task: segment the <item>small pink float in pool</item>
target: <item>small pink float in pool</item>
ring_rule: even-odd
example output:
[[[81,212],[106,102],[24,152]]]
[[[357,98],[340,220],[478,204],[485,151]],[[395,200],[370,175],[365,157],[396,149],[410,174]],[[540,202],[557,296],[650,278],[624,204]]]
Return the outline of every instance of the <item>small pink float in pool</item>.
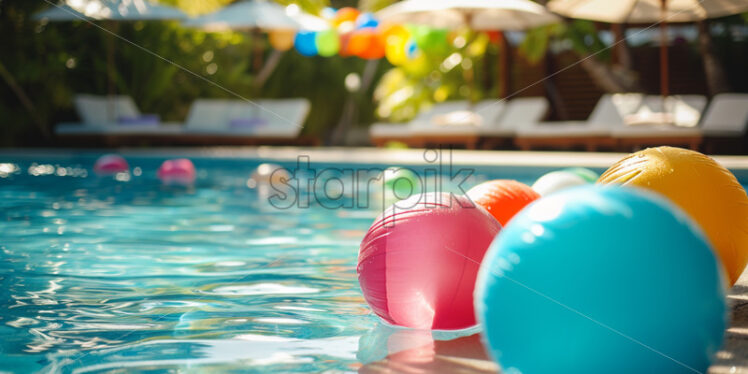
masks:
[[[118,155],[112,154],[108,154],[100,157],[95,163],[94,168],[94,172],[99,175],[110,175],[122,172],[127,172],[129,168],[128,162],[122,157]]]
[[[164,161],[160,167],[157,173],[158,178],[164,183],[169,184],[182,184],[184,185],[193,183],[196,177],[196,172],[193,163],[188,159],[175,159]]]

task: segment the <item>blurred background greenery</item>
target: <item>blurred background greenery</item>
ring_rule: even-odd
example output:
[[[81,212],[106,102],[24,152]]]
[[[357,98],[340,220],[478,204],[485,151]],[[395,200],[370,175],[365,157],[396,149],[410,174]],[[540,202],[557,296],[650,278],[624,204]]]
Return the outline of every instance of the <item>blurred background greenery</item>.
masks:
[[[132,22],[115,24],[100,24],[136,44],[148,49],[245,97],[306,97],[312,101],[312,109],[303,133],[339,144],[342,140],[332,135],[340,122],[346,99],[353,104],[354,113],[344,119],[348,128],[364,128],[376,120],[403,121],[413,117],[423,107],[437,101],[469,97],[476,99],[497,96],[497,70],[499,48],[491,33],[458,32],[448,35],[449,43],[424,53],[416,63],[395,68],[384,59],[369,65],[374,72],[373,83],[358,92],[354,83],[364,72],[368,62],[354,57],[305,57],[292,50],[284,53],[273,73],[258,91],[252,89],[257,73],[251,63],[254,39],[241,32],[210,33],[183,27],[177,22]],[[199,97],[233,98],[226,92],[99,30],[86,22],[44,23],[31,20],[32,14],[50,6],[44,1],[0,0],[0,121],[0,146],[54,146],[53,127],[57,122],[78,120],[71,103],[73,93],[107,94],[108,90],[106,57],[107,43],[114,43],[115,72],[114,81],[116,93],[131,95],[144,113],[158,113],[164,121],[184,121],[191,103]],[[593,81],[580,84],[597,84],[604,91],[649,89],[633,66],[623,66],[611,57],[610,41],[601,36],[601,26],[591,22],[574,21],[537,29],[515,38],[516,53],[522,57],[522,64],[541,65],[548,53],[573,52],[577,57],[595,56],[584,64]],[[745,63],[748,59],[745,35],[735,37],[735,26],[745,31],[747,16],[737,16],[713,22],[711,29],[716,53],[724,63],[733,91],[748,91]],[[376,11],[395,0],[278,0],[283,5],[295,3],[307,12],[318,14],[325,7],[353,6],[366,11]],[[161,0],[166,4],[177,6],[191,15],[208,13],[233,1],[229,0]],[[698,60],[702,52],[694,40],[683,43],[690,56]],[[262,48],[269,54],[270,46],[264,37]]]

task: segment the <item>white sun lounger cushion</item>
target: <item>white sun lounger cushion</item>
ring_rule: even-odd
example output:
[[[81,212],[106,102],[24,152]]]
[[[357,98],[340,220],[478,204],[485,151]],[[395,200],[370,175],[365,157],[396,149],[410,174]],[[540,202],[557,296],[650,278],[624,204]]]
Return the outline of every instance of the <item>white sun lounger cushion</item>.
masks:
[[[116,126],[119,119],[123,117],[135,117],[140,116],[140,113],[131,97],[127,96],[100,96],[85,94],[79,94],[74,97],[74,104],[77,112],[85,126],[106,127]]]
[[[589,117],[587,121],[575,121],[541,122],[534,125],[519,128],[517,132],[519,137],[534,138],[563,137],[599,137],[610,136],[612,129],[624,126],[624,116],[634,112],[641,106],[643,95],[636,93],[623,93],[619,94],[606,94],[601,97]]]
[[[743,136],[746,132],[746,126],[748,126],[748,94],[742,93],[726,93],[714,96],[704,116],[702,123],[702,127],[704,135],[717,137],[724,136]]]

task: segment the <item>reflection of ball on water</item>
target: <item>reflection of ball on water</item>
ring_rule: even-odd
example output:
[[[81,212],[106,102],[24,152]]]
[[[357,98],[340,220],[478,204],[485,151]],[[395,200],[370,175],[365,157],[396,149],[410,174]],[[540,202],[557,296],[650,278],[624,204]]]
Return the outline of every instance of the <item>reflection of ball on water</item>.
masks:
[[[584,185],[589,183],[582,177],[574,173],[566,171],[554,171],[541,176],[532,186],[533,190],[542,196],[546,196],[552,193],[557,192],[572,187]]]
[[[745,191],[733,174],[712,159],[698,152],[672,147],[658,147],[637,152],[623,159],[613,166],[600,177],[599,182],[605,184],[613,183],[645,188],[662,194],[688,213],[703,229],[720,257],[728,275],[730,285],[735,283],[748,262],[748,198]]]
[[[457,330],[434,330],[401,328],[383,323],[377,323],[374,327],[363,334],[358,341],[358,349],[355,356],[363,365],[371,364],[375,366],[374,370],[369,370],[365,367],[358,372],[381,372],[381,359],[390,358],[387,362],[395,365],[387,365],[385,372],[400,372],[403,366],[412,360],[417,360],[421,362],[432,362],[436,355],[449,355],[452,347],[464,353],[469,352],[468,356],[459,355],[461,357],[488,360],[487,354],[480,340],[480,327]],[[449,365],[440,365],[440,372],[448,372]]]
[[[390,167],[383,172],[382,176],[386,194],[391,194],[391,196],[398,200],[406,199],[415,194],[420,194],[421,183],[420,178],[416,173],[409,169],[398,167]]]
[[[705,372],[721,344],[727,319],[722,270],[706,238],[691,219],[673,204],[644,190],[590,185],[561,192],[537,201],[515,216],[492,244],[482,264],[476,285],[476,309],[492,354],[508,372],[513,368],[525,374],[558,372],[563,373],[640,373]]]
[[[421,178],[411,169],[400,167],[392,166],[379,173],[375,178],[371,178],[372,183],[367,185],[369,196],[368,206],[377,209],[383,209],[400,201],[408,198],[414,195],[419,195],[423,192]]]
[[[477,207],[466,198],[444,193],[432,194],[414,196],[397,204],[410,209],[400,209],[395,206],[389,208],[375,220],[361,243],[357,271],[361,288],[365,299],[375,313],[388,323],[414,328],[451,330],[465,328],[475,325],[475,317],[473,307],[473,291],[478,267],[488,246],[500,229],[499,223],[482,208]]]
[[[127,172],[129,169],[129,165],[127,161],[121,156],[114,154],[108,154],[104,155],[97,159],[94,166],[94,172],[99,175],[110,175],[122,172]]]
[[[490,214],[500,222],[503,227],[513,216],[527,205],[541,196],[538,193],[528,186],[520,182],[512,180],[494,180],[482,183],[472,188],[467,192],[467,196],[475,203],[486,209]]]
[[[280,186],[287,182],[291,177],[288,171],[280,165],[269,163],[262,163],[252,173],[250,177],[247,181],[247,186],[250,188],[254,188],[260,185],[266,185],[271,184],[275,186]]]
[[[160,180],[164,183],[167,184],[188,185],[193,183],[196,178],[196,172],[193,163],[188,159],[181,158],[183,159],[175,159],[164,161],[158,170],[157,175]]]

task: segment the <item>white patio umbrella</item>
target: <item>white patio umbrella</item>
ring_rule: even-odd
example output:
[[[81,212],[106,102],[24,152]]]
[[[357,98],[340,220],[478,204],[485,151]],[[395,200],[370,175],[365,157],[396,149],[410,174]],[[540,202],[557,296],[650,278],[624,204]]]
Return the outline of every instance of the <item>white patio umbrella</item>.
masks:
[[[542,6],[529,0],[406,0],[394,4],[377,12],[377,17],[385,22],[418,24],[439,28],[453,29],[463,27],[468,27],[475,30],[489,30],[520,31],[559,21],[557,17],[549,12]]]
[[[668,53],[667,46],[667,23],[694,22],[736,14],[748,11],[748,0],[596,0],[551,0],[547,5],[551,11],[567,17],[619,24],[649,24],[660,23],[661,35],[660,49],[661,93],[664,97],[669,94]]]
[[[68,22],[77,21],[105,21],[110,23],[114,22],[168,20],[179,20],[186,19],[187,15],[179,9],[154,3],[144,0],[66,0],[45,10],[39,12],[32,16],[32,19],[39,21]],[[114,93],[113,81],[114,63],[114,47],[110,36],[107,49],[108,91],[110,98]],[[109,118],[113,112],[111,99],[108,110]]]
[[[154,20],[180,20],[188,17],[181,10],[171,7],[152,3],[145,0],[67,0],[58,5],[35,14],[32,19],[38,20],[59,21],[75,21],[83,18],[94,20],[129,21]]]
[[[418,24],[432,27],[453,29],[465,27],[481,31],[521,31],[557,22],[559,18],[549,12],[543,6],[528,0],[406,0],[394,4],[379,11],[376,16],[384,22]],[[507,93],[508,69],[508,44],[504,35],[500,32],[502,48],[500,69],[501,73],[500,86],[500,96],[505,97]]]
[[[196,27],[211,31],[244,30],[297,30],[302,27],[300,23],[295,20],[286,13],[286,8],[274,2],[259,0],[247,0],[231,4],[215,12],[185,21],[183,24],[189,27]]]
[[[310,14],[301,10],[299,6],[293,4],[286,7],[286,14],[297,22],[300,26],[299,30],[318,31],[326,30],[330,28],[330,24],[328,21],[321,17]]]

